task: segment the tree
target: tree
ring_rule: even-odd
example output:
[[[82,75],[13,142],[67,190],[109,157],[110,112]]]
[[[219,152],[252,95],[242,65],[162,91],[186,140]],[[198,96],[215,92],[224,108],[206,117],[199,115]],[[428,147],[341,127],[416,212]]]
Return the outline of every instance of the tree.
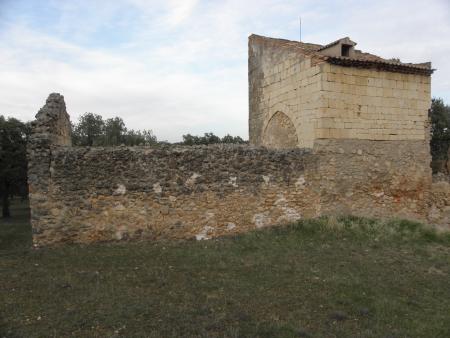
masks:
[[[85,113],[79,117],[78,123],[73,127],[72,138],[72,143],[75,145],[85,146],[89,146],[98,145],[101,140],[101,136],[104,135],[105,123],[101,115],[90,113]]]
[[[156,145],[157,143],[157,139],[156,137],[151,130],[145,130],[145,129],[142,131],[138,130],[136,131],[132,129],[127,131],[125,135],[123,135],[124,142],[123,143],[128,146],[145,145]]]
[[[14,195],[27,195],[27,168],[26,149],[27,139],[30,132],[29,124],[25,124],[14,118],[6,118],[0,114],[0,195],[2,202],[2,217],[10,217],[10,197]]]
[[[182,143],[186,145],[194,145],[201,144],[198,136],[194,136],[190,134],[182,135],[183,141]]]
[[[118,117],[111,118],[104,120],[101,115],[90,113],[86,113],[79,117],[78,123],[72,125],[72,143],[76,146],[117,146],[123,144],[128,146],[143,145],[154,145],[158,144],[157,137],[153,134],[152,130],[127,130],[124,122],[122,118]]]
[[[434,172],[440,171],[444,171],[445,164],[448,159],[447,157],[450,144],[450,106],[444,104],[443,100],[439,98],[433,98],[430,111],[431,129],[431,140],[430,144],[432,157],[432,167]]]
[[[106,120],[105,125],[105,145],[111,146],[115,146],[119,145],[123,143],[125,144],[125,136],[127,129],[124,122],[122,118],[118,117],[113,117],[115,118],[110,118]]]
[[[155,145],[158,143],[156,135],[154,135],[152,130],[146,130],[144,129],[142,133],[144,140],[144,144],[147,145]]]
[[[143,144],[143,138],[142,133],[138,130],[136,131],[132,129],[130,130],[128,130],[126,134],[124,136],[125,140],[124,144],[128,146],[134,146],[138,145]]]
[[[234,137],[228,134],[221,139],[221,143],[241,144],[247,143],[239,136],[236,136]]]
[[[222,139],[212,133],[205,133],[204,136],[194,136],[190,134],[183,135],[183,140],[182,144],[187,145],[203,145],[223,143],[232,144],[240,144],[247,143],[241,137],[237,136],[232,136],[228,134],[223,137]]]
[[[206,145],[209,144],[214,144],[221,143],[221,139],[217,136],[211,132],[209,133],[205,133],[203,137],[201,137],[201,142]]]

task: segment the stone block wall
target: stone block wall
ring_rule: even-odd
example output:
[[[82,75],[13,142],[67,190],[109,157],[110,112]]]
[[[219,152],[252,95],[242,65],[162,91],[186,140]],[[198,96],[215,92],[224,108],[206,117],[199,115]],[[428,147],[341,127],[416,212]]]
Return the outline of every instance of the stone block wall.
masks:
[[[291,147],[312,148],[315,137],[314,132],[314,124],[317,120],[317,112],[320,107],[319,103],[321,78],[319,65],[311,64],[311,59],[300,55],[295,46],[280,46],[276,39],[267,39],[254,35],[249,38],[249,95],[250,103],[249,126],[250,144],[262,145],[274,148],[287,148]],[[283,140],[286,128],[279,125],[287,120],[292,125],[288,134],[291,141],[287,143]],[[276,118],[283,114],[284,118]]]
[[[292,147],[313,148],[317,139],[356,139],[381,141],[424,140],[429,133],[428,126],[428,110],[431,104],[431,77],[427,75],[420,75],[331,64],[313,52],[314,45],[252,35],[249,39],[249,91],[250,103],[249,126],[250,143],[279,149]]]
[[[317,119],[314,126],[316,138],[384,140],[424,140],[427,133],[428,110],[431,104],[430,97],[430,77],[423,75],[406,74],[351,67],[345,67],[328,64],[322,64],[320,77],[321,81],[321,94]]]

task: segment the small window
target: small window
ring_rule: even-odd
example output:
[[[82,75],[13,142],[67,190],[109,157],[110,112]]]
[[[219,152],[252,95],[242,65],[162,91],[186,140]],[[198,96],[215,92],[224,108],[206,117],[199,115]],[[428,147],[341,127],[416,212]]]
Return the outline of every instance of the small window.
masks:
[[[341,47],[341,56],[348,57],[350,56],[350,50],[352,46],[350,45],[342,44]]]

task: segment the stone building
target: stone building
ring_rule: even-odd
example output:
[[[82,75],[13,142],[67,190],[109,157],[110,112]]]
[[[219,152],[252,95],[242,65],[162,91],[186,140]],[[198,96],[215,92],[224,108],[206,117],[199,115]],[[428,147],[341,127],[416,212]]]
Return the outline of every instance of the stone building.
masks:
[[[148,147],[72,147],[70,140],[70,121],[63,96],[55,93],[50,95],[34,121],[28,147],[28,173],[33,241],[36,246],[67,242],[83,243],[115,240],[204,239],[326,215],[354,215],[387,218],[398,217],[423,221],[444,229],[450,229],[450,183],[446,181],[433,182],[427,122],[427,110],[430,104],[430,64],[407,64],[387,60],[355,50],[355,43],[348,38],[323,46],[268,38],[252,35],[249,42],[250,145],[172,146]]]
[[[249,88],[250,106],[249,125],[250,143],[275,148],[312,148],[317,140],[325,139],[340,140],[346,139],[361,140],[392,141],[411,140],[422,141],[426,139],[428,134],[427,122],[430,103],[430,76],[433,72],[430,63],[413,64],[401,62],[395,59],[387,60],[355,49],[356,43],[346,37],[324,46],[320,45],[251,35],[249,39]]]

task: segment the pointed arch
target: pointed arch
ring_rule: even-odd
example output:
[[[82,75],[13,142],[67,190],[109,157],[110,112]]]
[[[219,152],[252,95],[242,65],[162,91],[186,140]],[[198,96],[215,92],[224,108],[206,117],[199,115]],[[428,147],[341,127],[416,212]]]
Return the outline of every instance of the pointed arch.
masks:
[[[263,145],[269,148],[281,149],[294,148],[298,146],[298,138],[296,129],[291,119],[283,112],[278,110],[272,115],[267,123],[263,133]]]

